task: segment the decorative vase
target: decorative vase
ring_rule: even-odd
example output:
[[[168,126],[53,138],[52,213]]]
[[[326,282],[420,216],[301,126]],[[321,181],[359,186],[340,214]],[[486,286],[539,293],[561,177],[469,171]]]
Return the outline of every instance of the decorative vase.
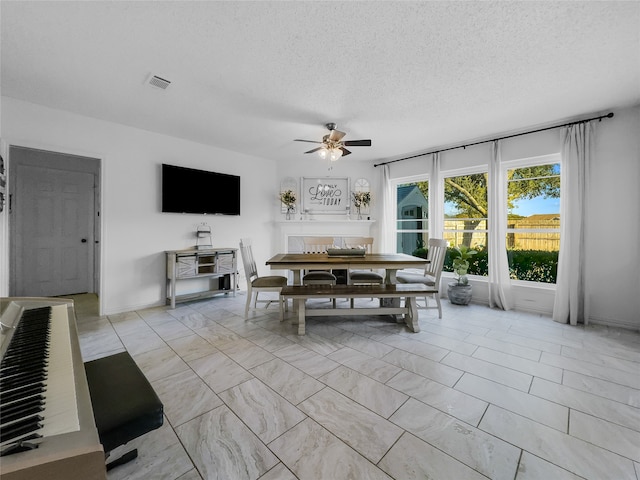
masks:
[[[357,211],[357,220],[362,220],[361,211],[361,207],[359,206],[356,207]]]
[[[288,206],[287,208],[286,215],[286,220],[291,220],[292,216],[292,213],[294,213],[294,210],[292,206]]]
[[[456,282],[450,282],[448,286],[447,294],[450,302],[457,305],[467,305],[470,303],[472,296],[472,286],[467,284],[468,285],[460,285]]]

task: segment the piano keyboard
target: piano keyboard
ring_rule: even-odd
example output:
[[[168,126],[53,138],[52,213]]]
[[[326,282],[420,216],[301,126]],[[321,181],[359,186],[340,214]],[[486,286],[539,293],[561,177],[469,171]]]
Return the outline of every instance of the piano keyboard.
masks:
[[[0,365],[0,450],[5,451],[22,441],[37,443],[43,438],[64,433],[74,432],[80,429],[76,400],[76,394],[67,308],[64,304],[24,310]]]

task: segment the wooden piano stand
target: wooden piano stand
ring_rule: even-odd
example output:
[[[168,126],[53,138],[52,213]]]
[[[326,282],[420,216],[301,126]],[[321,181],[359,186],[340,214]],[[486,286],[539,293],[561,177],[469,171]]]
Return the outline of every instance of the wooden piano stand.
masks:
[[[163,423],[163,406],[149,382],[127,351],[84,363],[96,425],[99,437],[107,457],[112,450],[142,435],[160,427]],[[107,464],[107,470],[137,458],[137,448]]]

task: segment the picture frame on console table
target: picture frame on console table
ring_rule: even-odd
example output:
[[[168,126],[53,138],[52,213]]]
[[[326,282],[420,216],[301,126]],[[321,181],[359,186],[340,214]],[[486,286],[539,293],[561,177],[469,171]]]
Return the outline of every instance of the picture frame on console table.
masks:
[[[350,179],[347,177],[304,177],[301,179],[302,191],[302,211],[311,214],[342,214],[346,215],[349,211],[350,205]]]

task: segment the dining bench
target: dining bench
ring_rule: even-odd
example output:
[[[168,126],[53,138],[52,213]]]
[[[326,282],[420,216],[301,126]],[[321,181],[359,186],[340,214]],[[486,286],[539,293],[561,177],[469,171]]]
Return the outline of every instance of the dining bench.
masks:
[[[419,332],[418,315],[416,297],[421,297],[434,292],[424,284],[391,284],[369,285],[339,285],[289,285],[282,288],[280,295],[284,300],[291,299],[297,304],[298,322],[298,335],[305,335],[305,321],[307,317],[328,316],[363,315],[395,315],[398,323],[404,321],[413,332]],[[327,298],[332,299],[341,298],[352,299],[357,298],[404,299],[404,304],[387,306],[382,302],[380,307],[361,307],[354,305],[347,308],[342,307],[327,309],[306,309],[306,300],[315,298]]]

